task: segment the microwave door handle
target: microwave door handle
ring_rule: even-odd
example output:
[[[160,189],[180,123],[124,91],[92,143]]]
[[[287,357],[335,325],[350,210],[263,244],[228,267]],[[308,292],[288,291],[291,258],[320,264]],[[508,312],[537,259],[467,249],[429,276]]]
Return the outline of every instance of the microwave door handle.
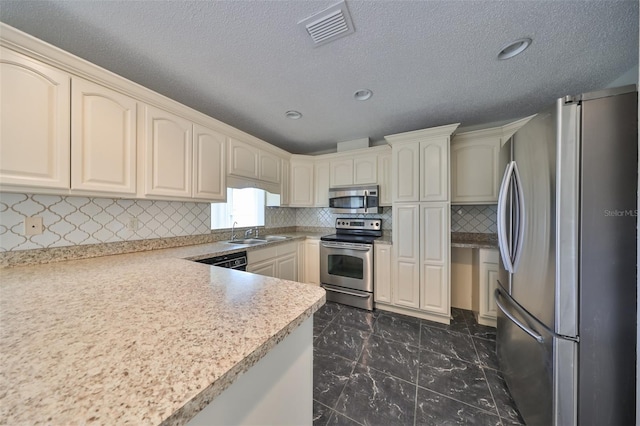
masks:
[[[367,213],[368,207],[368,191],[365,190],[364,193],[364,205],[365,213]]]

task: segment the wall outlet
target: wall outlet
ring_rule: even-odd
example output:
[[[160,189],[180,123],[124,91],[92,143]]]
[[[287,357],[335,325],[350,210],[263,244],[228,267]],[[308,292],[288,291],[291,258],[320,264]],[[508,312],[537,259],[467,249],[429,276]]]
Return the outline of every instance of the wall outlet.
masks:
[[[28,236],[39,235],[43,233],[43,217],[33,216],[35,217],[26,217],[24,221],[24,235]]]
[[[139,222],[137,217],[132,217],[128,219],[127,225],[127,229],[131,231],[137,231],[139,226]]]

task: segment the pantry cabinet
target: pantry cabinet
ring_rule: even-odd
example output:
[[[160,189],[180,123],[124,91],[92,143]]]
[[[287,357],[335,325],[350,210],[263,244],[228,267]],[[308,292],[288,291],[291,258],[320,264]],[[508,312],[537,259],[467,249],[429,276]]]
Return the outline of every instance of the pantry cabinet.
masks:
[[[27,188],[70,189],[70,76],[66,73],[43,63],[2,47],[0,51],[0,85],[2,93],[0,97],[0,182],[3,190],[9,187]]]
[[[149,105],[143,105],[140,124],[143,155],[141,164],[143,180],[143,196],[162,196],[174,198],[191,198],[192,168],[192,122],[169,112]]]
[[[388,152],[385,152],[378,155],[378,174],[379,196],[379,206],[392,206],[392,188],[393,184],[392,173],[392,160],[391,149],[388,149]]]
[[[450,214],[449,191],[449,144],[451,135],[459,124],[388,136],[386,138],[392,147],[393,204],[393,274],[390,306],[384,308],[448,324],[450,320]]]
[[[497,203],[501,174],[499,167],[499,153],[501,145],[502,128],[496,128],[459,134],[454,137],[451,144],[451,175],[452,179],[451,192],[451,200],[453,204],[493,204]]]
[[[84,79],[74,77],[72,81],[71,128],[71,189],[92,192],[107,192],[117,194],[136,195],[136,138],[137,102],[132,98]]]

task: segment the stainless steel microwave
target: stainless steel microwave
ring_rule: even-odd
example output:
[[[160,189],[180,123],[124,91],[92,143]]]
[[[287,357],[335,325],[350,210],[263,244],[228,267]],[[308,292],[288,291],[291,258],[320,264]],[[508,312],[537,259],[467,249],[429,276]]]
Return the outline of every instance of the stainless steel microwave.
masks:
[[[378,205],[379,199],[379,187],[376,185],[371,185],[367,186],[348,187],[332,188],[329,189],[329,206],[334,213],[345,213],[350,214],[363,213],[367,214],[371,213],[375,214],[379,213],[379,209]]]

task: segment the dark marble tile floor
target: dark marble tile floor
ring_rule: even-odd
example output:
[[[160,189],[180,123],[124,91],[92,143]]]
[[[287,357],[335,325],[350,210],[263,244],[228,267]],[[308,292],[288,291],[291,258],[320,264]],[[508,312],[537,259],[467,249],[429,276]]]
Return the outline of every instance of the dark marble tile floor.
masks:
[[[524,424],[510,396],[498,367],[495,352],[495,329],[477,324],[472,312],[453,308],[451,325],[446,325],[383,311],[370,312],[330,302],[314,315],[314,425],[513,425]]]

